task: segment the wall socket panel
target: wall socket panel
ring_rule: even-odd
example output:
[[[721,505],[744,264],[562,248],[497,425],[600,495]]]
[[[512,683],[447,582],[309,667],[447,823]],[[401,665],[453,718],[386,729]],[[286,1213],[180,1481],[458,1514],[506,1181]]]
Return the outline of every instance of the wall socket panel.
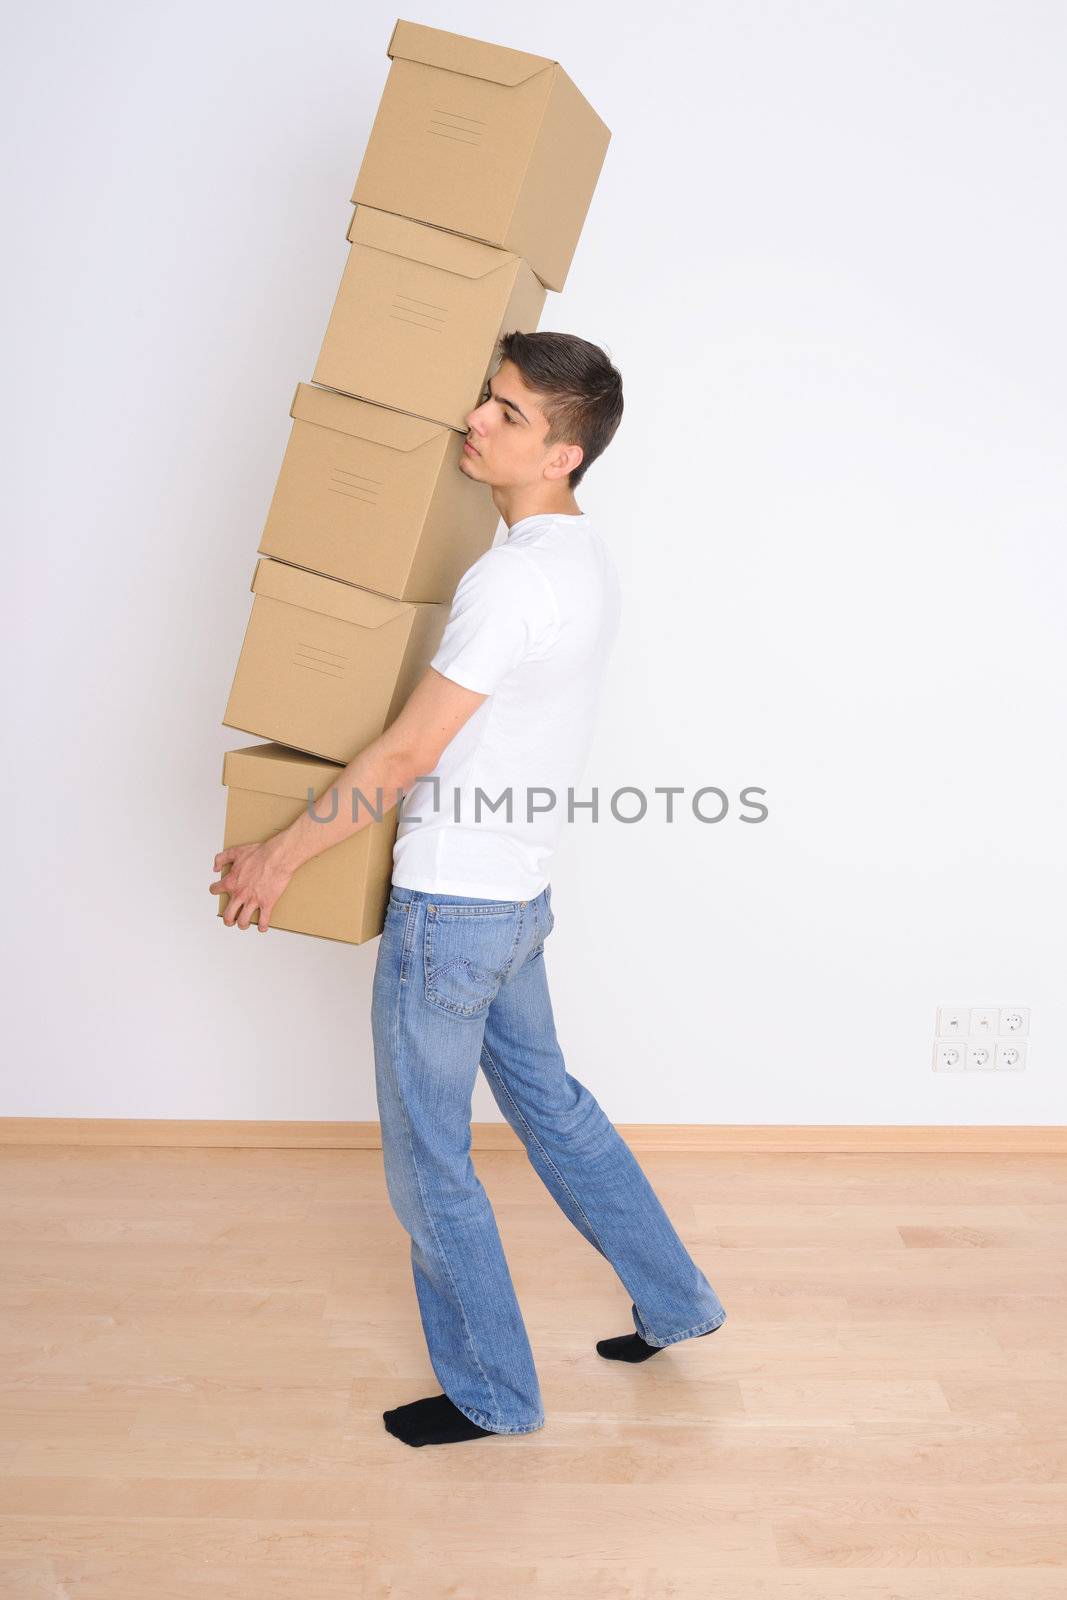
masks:
[[[939,1007],[937,1014],[932,1066],[934,1071],[1020,1071],[1025,1069],[1030,1020],[1029,1008],[1017,1006],[1001,1007]]]

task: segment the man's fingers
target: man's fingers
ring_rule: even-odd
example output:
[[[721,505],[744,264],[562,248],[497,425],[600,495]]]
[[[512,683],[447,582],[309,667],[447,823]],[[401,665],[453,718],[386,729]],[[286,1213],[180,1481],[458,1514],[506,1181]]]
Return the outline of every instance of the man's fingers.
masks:
[[[221,913],[226,926],[236,926],[245,932],[256,920],[261,932],[266,932],[270,926],[269,914],[277,894],[264,906],[261,897],[271,882],[270,873],[260,870],[260,856],[263,844],[247,843],[226,847],[215,855],[215,868],[222,876],[208,887],[213,894],[226,894],[229,901]]]
[[[215,869],[219,870],[225,865],[237,862],[242,854],[256,848],[255,843],[243,843],[226,847],[215,855],[214,862]]]

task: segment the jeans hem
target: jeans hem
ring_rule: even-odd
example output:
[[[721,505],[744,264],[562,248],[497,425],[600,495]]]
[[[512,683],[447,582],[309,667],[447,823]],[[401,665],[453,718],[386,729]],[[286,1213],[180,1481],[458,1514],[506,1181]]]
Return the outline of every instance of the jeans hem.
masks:
[[[657,1348],[663,1348],[670,1344],[688,1339],[719,1328],[726,1320],[726,1312],[719,1319],[696,1325],[691,1328],[661,1340],[653,1339],[644,1334],[640,1335],[646,1343]]]
[[[495,1433],[508,1434],[520,1434],[538,1430],[546,1424],[543,1415],[540,1420],[520,1427],[512,1428],[505,1428],[494,1425],[485,1414],[478,1412],[476,1409],[462,1406],[450,1396],[453,1405],[472,1421],[482,1428]]]

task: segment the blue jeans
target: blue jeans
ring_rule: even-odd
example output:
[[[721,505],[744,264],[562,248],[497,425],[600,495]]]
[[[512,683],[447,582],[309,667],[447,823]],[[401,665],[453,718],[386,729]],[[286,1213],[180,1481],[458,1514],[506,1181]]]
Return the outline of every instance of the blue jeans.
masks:
[[[536,1369],[491,1204],[471,1162],[471,1100],[478,1067],[542,1181],[575,1228],[612,1266],[631,1297],[634,1327],[647,1343],[663,1347],[721,1326],[727,1313],[707,1279],[692,1260],[632,1152],[590,1092],[568,1072],[556,1035],[544,962],[544,943],[553,926],[550,887],[529,902],[499,901],[413,890],[393,884],[374,975],[372,1026],[385,1173],[390,1202],[410,1238],[414,1283],[431,1364],[445,1394],[471,1420],[494,1433],[523,1433],[541,1428],[546,1420]]]

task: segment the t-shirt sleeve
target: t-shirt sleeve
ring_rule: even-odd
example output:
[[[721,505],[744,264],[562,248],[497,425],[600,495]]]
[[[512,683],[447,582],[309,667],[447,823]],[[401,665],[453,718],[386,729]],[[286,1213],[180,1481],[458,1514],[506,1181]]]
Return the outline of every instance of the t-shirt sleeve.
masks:
[[[543,648],[559,629],[553,593],[539,569],[522,554],[499,546],[484,553],[464,574],[457,586],[443,636],[430,665],[442,675],[478,693],[492,694],[505,676],[525,658]]]

